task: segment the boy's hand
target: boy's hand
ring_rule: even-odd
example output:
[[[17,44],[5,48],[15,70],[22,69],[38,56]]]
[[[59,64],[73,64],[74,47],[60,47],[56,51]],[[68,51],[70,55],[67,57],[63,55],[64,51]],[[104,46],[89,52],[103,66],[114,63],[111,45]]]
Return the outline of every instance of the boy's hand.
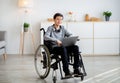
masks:
[[[60,46],[62,45],[62,42],[59,40],[57,40],[57,45]]]

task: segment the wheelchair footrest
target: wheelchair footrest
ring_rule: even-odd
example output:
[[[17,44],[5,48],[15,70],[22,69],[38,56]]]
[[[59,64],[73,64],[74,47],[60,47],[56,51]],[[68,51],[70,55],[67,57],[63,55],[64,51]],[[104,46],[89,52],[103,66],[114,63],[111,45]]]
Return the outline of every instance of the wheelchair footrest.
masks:
[[[67,79],[73,78],[73,76],[71,77],[63,77],[61,78],[62,80]]]

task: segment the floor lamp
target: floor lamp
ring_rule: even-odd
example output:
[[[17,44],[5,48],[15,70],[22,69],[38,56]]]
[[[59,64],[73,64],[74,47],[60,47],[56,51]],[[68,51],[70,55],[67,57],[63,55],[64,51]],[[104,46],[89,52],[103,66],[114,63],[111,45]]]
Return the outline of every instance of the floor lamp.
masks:
[[[29,29],[28,33],[30,33],[32,38],[32,41],[34,49],[35,51],[34,37],[32,32],[32,28],[30,22],[29,24],[30,20],[29,22],[24,21],[26,20],[26,18],[30,12],[30,10],[33,6],[33,0],[18,0],[18,2],[19,8],[23,9],[24,15],[24,19],[22,20],[24,20],[22,24],[22,27],[20,35],[20,49],[19,53],[21,54],[21,52],[23,56],[24,52],[24,45],[25,33],[27,32],[24,31],[24,27],[27,22],[30,26],[29,25]]]

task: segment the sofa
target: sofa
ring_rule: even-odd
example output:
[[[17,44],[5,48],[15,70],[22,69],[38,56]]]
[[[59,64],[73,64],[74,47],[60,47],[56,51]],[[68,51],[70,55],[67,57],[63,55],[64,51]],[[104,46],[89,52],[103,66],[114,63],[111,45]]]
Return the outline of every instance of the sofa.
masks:
[[[6,43],[7,45],[6,38],[6,31],[0,31],[0,55],[3,55],[4,59],[6,59]]]

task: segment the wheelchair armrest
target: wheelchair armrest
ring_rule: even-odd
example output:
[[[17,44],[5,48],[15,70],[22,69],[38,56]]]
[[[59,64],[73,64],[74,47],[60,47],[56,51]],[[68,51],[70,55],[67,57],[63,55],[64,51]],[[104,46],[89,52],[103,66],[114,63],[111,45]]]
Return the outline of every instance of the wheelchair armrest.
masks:
[[[44,43],[46,47],[47,47],[50,52],[52,52],[53,46],[55,42],[51,41],[48,41],[44,40]]]

